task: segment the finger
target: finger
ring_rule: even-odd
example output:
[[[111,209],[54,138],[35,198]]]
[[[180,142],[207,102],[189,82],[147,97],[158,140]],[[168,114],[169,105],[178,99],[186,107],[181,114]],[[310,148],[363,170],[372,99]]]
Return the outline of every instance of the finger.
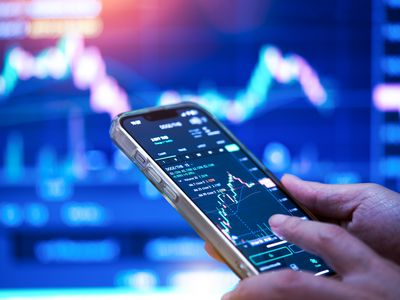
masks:
[[[350,273],[364,272],[369,269],[372,262],[376,257],[376,254],[362,242],[353,236],[344,229],[336,225],[312,221],[305,220],[295,217],[291,217],[284,215],[275,215],[270,218],[269,223],[272,230],[290,242],[295,244],[307,251],[322,257],[330,266],[343,276]]]
[[[295,272],[291,270],[283,270],[281,271],[264,273],[260,275],[247,278],[241,281],[237,287],[232,291],[223,296],[222,300],[259,300],[266,299],[270,300],[287,299],[325,299],[329,300],[338,299],[357,299],[356,295],[345,285],[342,282],[324,277],[316,277],[310,273],[304,272]]]
[[[206,242],[204,248],[209,255],[216,260],[221,261],[219,262],[224,262],[222,258],[212,245],[210,243]]]
[[[314,213],[323,217],[347,219],[351,217],[352,213],[363,199],[363,195],[368,184],[324,184],[316,182],[304,181],[293,175],[285,174],[281,180],[286,189],[301,203]]]

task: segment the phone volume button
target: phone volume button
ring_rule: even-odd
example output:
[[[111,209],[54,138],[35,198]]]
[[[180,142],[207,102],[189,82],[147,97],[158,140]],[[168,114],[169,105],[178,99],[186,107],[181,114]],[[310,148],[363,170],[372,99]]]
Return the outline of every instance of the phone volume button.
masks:
[[[167,197],[175,203],[179,202],[178,201],[178,197],[174,190],[170,187],[169,186],[165,186],[163,189],[164,192]]]
[[[242,262],[238,262],[237,265],[242,272],[245,273],[245,274],[247,277],[251,276],[251,273],[248,267]]]
[[[141,167],[145,167],[146,163],[146,158],[138,151],[140,150],[137,150],[134,156],[134,159]]]
[[[147,174],[149,178],[157,184],[160,184],[162,181],[161,177],[157,174],[156,170],[154,169],[150,166],[149,166],[146,171]]]

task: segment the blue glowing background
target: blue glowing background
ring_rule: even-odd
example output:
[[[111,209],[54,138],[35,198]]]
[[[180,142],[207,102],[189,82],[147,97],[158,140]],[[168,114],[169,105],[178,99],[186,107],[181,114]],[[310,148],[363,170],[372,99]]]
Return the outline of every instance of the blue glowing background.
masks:
[[[372,92],[375,84],[400,81],[399,65],[385,69],[382,60],[386,59],[381,27],[386,28],[392,43],[400,43],[399,28],[389,27],[395,16],[386,19],[385,14],[400,7],[398,1],[322,1],[260,0],[252,1],[170,0],[164,1],[88,0],[75,3],[80,10],[49,8],[66,29],[68,20],[83,21],[73,29],[81,34],[67,35],[57,31],[40,5],[34,10],[26,9],[26,16],[18,15],[8,1],[0,1],[0,124],[0,289],[104,287],[130,287],[137,289],[179,288],[199,279],[208,279],[228,287],[233,283],[229,270],[209,259],[202,248],[203,242],[119,151],[111,143],[108,133],[111,117],[120,111],[182,100],[199,101],[212,108],[234,133],[277,175],[290,172],[303,178],[331,183],[378,182],[399,190],[400,124],[398,111],[379,111],[373,106]],[[393,46],[391,55],[397,57]]]

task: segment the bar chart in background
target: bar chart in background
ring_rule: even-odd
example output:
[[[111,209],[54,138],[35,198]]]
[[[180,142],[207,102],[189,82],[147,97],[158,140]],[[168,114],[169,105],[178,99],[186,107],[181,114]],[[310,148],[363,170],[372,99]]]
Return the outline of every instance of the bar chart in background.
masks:
[[[311,0],[312,10],[294,1],[236,1],[234,5],[218,4],[224,13],[215,14],[214,3],[208,0],[127,1],[122,0],[50,1],[0,1],[0,268],[6,276],[0,279],[0,289],[40,289],[51,296],[54,289],[69,289],[73,295],[96,294],[95,290],[80,290],[86,288],[107,287],[110,294],[128,288],[134,291],[168,295],[181,288],[196,288],[193,282],[202,282],[217,293],[232,287],[237,280],[227,268],[212,261],[203,250],[203,242],[158,193],[124,155],[113,146],[107,135],[111,119],[122,111],[182,101],[195,101],[205,106],[220,119],[277,175],[290,172],[305,178],[332,183],[350,183],[374,180],[399,190],[397,174],[399,108],[391,95],[398,95],[394,66],[385,52],[368,51],[373,40],[386,38],[396,45],[396,22],[376,22],[384,36],[365,30],[370,27],[373,2],[336,0],[331,3]],[[227,181],[251,190],[253,184],[270,186],[271,182],[242,182],[232,173]],[[390,66],[391,77],[381,69],[370,69],[375,65]],[[325,22],[313,18],[316,12]],[[268,228],[259,224],[267,235]],[[390,5],[385,1],[386,13]],[[371,88],[371,75],[375,86]]]
[[[399,28],[400,17],[398,17],[399,5],[396,1],[375,1],[375,7],[374,18],[382,20],[381,22],[376,22],[373,31],[373,48],[374,52],[373,69],[373,81],[374,85],[372,95],[374,105],[372,108],[373,121],[372,134],[373,141],[371,145],[372,160],[374,163],[371,168],[371,177],[386,186],[398,189],[400,185],[400,82],[400,26]]]

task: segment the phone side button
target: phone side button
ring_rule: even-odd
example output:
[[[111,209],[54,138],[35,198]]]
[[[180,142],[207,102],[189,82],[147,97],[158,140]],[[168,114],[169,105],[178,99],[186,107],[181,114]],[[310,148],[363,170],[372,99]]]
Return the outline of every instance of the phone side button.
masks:
[[[146,163],[146,158],[138,151],[140,150],[137,150],[134,156],[135,161],[142,167],[145,167]]]
[[[241,263],[237,263],[238,266],[240,270],[246,274],[247,276],[251,276],[251,273],[247,266],[243,263],[239,262]]]
[[[166,196],[175,203],[178,202],[178,198],[177,194],[173,191],[171,187],[167,186],[165,186],[163,190]]]
[[[160,177],[154,169],[150,166],[149,166],[146,171],[147,174],[149,178],[155,182],[156,184],[160,184],[162,181],[161,177]]]

